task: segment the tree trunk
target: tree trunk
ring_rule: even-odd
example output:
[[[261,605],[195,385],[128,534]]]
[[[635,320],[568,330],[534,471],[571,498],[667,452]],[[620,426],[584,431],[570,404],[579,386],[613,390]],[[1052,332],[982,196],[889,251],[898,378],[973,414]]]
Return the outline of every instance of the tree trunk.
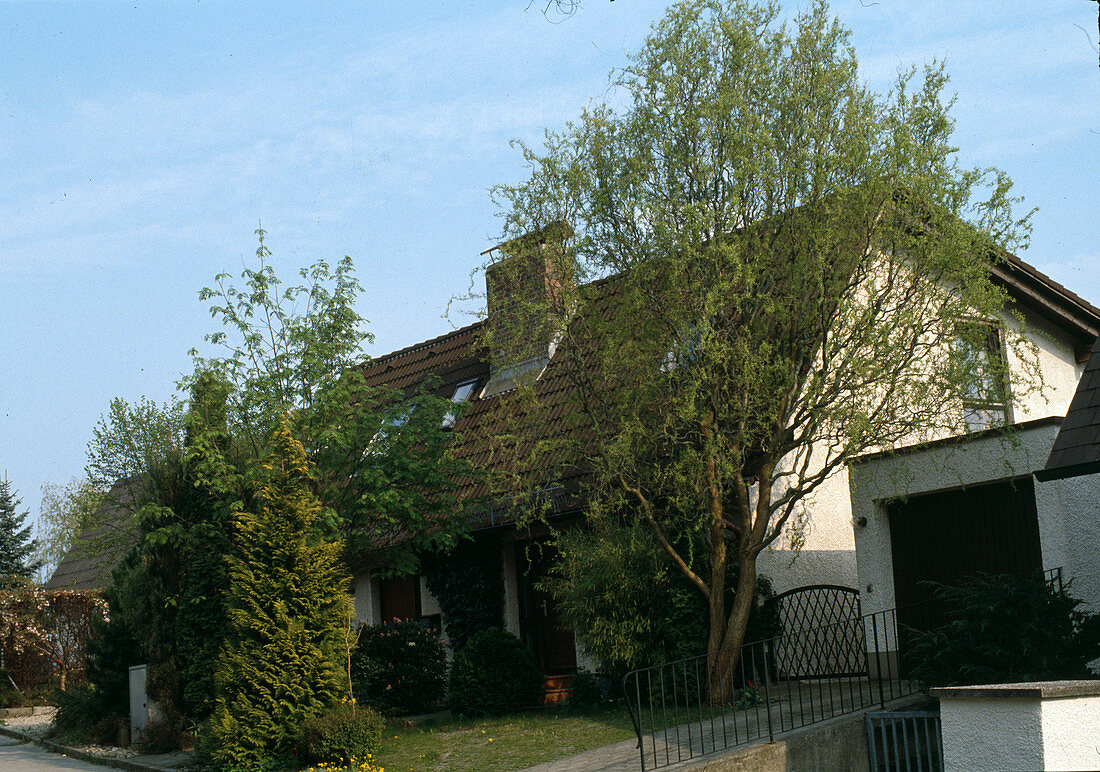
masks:
[[[709,696],[712,704],[723,705],[732,703],[735,699],[737,691],[742,685],[738,666],[752,606],[757,576],[755,560],[756,556],[739,551],[739,573],[733,604],[728,620],[722,617],[710,619],[711,635],[708,640],[708,650]],[[717,640],[714,635],[716,626],[720,633]]]

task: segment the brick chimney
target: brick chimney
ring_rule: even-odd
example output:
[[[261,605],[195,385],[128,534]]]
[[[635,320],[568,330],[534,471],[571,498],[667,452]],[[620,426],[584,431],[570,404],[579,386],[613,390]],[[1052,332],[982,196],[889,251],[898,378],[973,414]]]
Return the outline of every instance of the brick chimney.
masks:
[[[573,272],[566,264],[565,241],[573,235],[573,229],[563,221],[555,221],[540,229],[495,247],[491,252],[499,250],[503,257],[486,268],[487,318],[490,349],[490,377],[483,398],[514,388],[520,376],[529,375],[537,377],[552,356],[560,335],[560,325],[567,316],[567,306],[573,285]]]

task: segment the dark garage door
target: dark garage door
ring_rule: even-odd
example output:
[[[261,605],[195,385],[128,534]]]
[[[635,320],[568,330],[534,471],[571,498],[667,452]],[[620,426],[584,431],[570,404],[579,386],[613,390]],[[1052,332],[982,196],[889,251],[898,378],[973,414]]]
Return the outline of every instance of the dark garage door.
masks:
[[[891,533],[895,591],[899,624],[924,630],[943,624],[943,611],[932,600],[932,589],[921,584],[926,581],[950,584],[975,573],[1039,576],[1042,568],[1040,545],[1033,481],[1028,477],[1012,481],[978,486],[958,490],[912,497],[887,504]]]

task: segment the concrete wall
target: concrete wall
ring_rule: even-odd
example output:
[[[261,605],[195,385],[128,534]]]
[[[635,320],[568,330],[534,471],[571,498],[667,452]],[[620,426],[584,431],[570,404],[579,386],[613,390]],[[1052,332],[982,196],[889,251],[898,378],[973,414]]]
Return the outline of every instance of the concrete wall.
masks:
[[[969,772],[973,770],[1002,770],[1020,772],[1027,770],[1074,771],[1100,769],[1100,747],[1096,739],[1096,729],[1100,724],[1100,681],[1056,681],[1047,682],[936,688],[931,692],[940,699],[945,772]]]
[[[841,717],[786,734],[773,743],[759,743],[675,765],[674,769],[695,772],[836,772],[840,770],[857,770],[861,772],[869,768],[869,756],[865,718],[863,712]]]
[[[977,770],[1043,770],[1043,755],[1041,721],[1038,700],[991,699],[987,700],[945,700],[941,701],[941,733],[944,749],[944,772],[973,772]]]

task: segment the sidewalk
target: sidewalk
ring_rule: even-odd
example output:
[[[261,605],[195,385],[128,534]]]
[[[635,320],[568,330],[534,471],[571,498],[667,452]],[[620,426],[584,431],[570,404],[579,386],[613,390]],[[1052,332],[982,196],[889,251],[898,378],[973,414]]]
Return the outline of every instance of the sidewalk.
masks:
[[[52,719],[52,715],[39,715],[6,719],[8,725],[0,727],[0,735],[35,744],[49,751],[93,764],[134,772],[175,772],[188,766],[191,761],[191,753],[175,753],[151,755],[109,755],[92,750],[65,746],[41,736]],[[111,753],[126,753],[121,749],[102,749]]]

